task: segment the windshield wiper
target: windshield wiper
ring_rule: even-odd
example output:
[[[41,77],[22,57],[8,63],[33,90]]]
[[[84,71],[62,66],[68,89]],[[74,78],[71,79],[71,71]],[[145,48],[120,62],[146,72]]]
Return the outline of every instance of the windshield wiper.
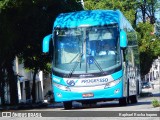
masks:
[[[100,65],[99,64],[94,57],[95,56],[91,56],[91,54],[88,59],[91,60],[89,59],[93,59],[93,61],[97,67],[101,72],[104,72]],[[90,62],[90,61],[89,60],[89,62]]]
[[[77,53],[76,56],[68,63],[72,63],[77,57],[77,56],[81,54],[82,53]]]
[[[68,77],[69,79],[77,67],[80,62],[81,65],[81,61],[83,54],[84,53],[79,53],[79,54],[78,53],[72,61],[79,55],[78,59],[77,60],[73,67],[70,71],[70,74],[69,72]]]

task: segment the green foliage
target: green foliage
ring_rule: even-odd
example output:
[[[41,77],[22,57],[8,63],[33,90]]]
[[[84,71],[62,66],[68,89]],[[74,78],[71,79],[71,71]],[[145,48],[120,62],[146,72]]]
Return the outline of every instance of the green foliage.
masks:
[[[25,67],[26,68],[33,70],[35,69],[42,70],[50,71],[49,68],[51,69],[48,65],[47,63],[50,63],[51,61],[52,52],[49,56],[44,56],[42,53],[42,40],[44,36],[52,32],[53,21],[58,14],[62,12],[68,12],[72,11],[81,10],[82,8],[81,6],[74,1],[68,0],[64,0],[60,1],[56,0],[55,1],[51,0],[45,1],[41,0],[39,1],[35,1],[27,4],[26,2],[22,2],[21,5],[23,7],[17,7],[17,11],[19,11],[19,16],[22,18],[19,18],[19,22],[22,28],[25,28],[18,33],[22,35],[23,35],[24,45],[24,47],[20,50],[24,51],[18,55],[23,58]],[[25,12],[25,16],[23,15]]]
[[[1,0],[0,3],[0,69],[4,69],[11,70],[7,68],[8,63],[13,63],[13,61],[16,55],[21,58],[24,63],[25,68],[35,71],[34,72],[33,80],[35,81],[35,74],[40,70],[51,71],[49,70],[50,66],[50,65],[46,64],[51,62],[51,54],[48,56],[44,56],[42,53],[42,40],[44,36],[51,33],[54,19],[59,13],[64,12],[69,12],[73,11],[82,10],[82,6],[74,0],[60,0],[62,1],[56,0]],[[14,81],[12,80],[9,70],[8,72],[7,70],[10,81]],[[14,86],[14,84],[10,84],[10,87]],[[14,94],[11,94],[11,98],[13,98]],[[33,88],[37,88],[34,85]],[[35,93],[34,91],[31,93]]]
[[[62,1],[56,0],[46,0],[48,1],[40,0],[29,0],[25,1],[21,0],[2,0],[0,3],[1,10],[0,17],[0,40],[0,55],[3,56],[0,61],[2,60],[1,64],[2,62],[6,60],[5,55],[9,53],[13,56],[13,60],[15,55],[17,55],[23,60],[25,67],[26,68],[34,70],[35,68],[43,70],[48,70],[48,67],[47,62],[50,62],[50,57],[52,56],[43,56],[42,53],[41,46],[43,37],[48,34],[51,33],[54,19],[59,13],[64,12],[68,12],[72,11],[81,10],[82,6],[78,3],[76,1],[70,0],[60,0]]]
[[[135,19],[136,7],[137,2],[134,0],[122,0],[124,1],[117,0],[119,1],[115,0],[85,0],[85,9],[89,10],[98,9],[108,9],[117,10],[117,9],[121,10],[129,21],[133,24]]]
[[[140,63],[141,67],[141,74],[144,75],[148,73],[152,64],[153,60],[159,56],[160,54],[160,42],[156,36],[150,33],[154,32],[153,31],[153,28],[154,26],[148,22],[144,23],[139,23],[137,26],[136,30],[138,35],[138,39],[140,55],[141,65]]]
[[[0,3],[0,9],[2,9],[6,6],[9,1],[10,0],[1,0]]]
[[[150,23],[153,24],[155,23],[155,12],[156,10],[159,6],[158,0],[139,0],[137,6],[137,7],[141,13],[143,15],[141,17],[143,22],[146,22],[149,17],[149,19]]]
[[[152,103],[153,107],[160,107],[160,103],[157,99],[153,99]]]

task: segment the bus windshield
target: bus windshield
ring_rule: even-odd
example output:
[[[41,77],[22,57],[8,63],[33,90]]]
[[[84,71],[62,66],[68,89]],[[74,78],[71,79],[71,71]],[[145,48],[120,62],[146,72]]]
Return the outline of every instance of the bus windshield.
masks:
[[[109,26],[103,26],[85,27],[73,28],[57,29],[55,30],[54,47],[54,52],[53,67],[54,71],[61,72],[59,73],[71,74],[69,73],[76,74],[95,73],[102,72],[115,69],[121,65],[120,50],[119,43],[119,39],[118,35],[119,33],[117,25],[111,25]]]

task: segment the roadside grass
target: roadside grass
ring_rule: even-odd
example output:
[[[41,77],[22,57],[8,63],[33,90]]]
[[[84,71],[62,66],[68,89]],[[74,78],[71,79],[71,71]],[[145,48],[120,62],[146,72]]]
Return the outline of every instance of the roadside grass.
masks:
[[[160,107],[160,101],[158,101],[158,100],[154,98],[152,101],[152,106],[155,107]]]

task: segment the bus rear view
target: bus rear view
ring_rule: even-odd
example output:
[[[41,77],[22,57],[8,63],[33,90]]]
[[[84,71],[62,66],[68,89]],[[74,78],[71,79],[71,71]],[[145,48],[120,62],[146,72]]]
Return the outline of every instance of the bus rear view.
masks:
[[[77,101],[83,104],[88,104],[95,103],[101,101],[119,99],[119,105],[126,105],[130,99],[132,103],[137,103],[137,99],[138,89],[137,84],[140,79],[138,71],[140,65],[128,57],[126,50],[134,52],[133,53],[132,57],[136,56],[135,51],[137,54],[137,48],[133,49],[138,44],[132,45],[128,45],[130,42],[127,41],[128,33],[124,30],[130,29],[132,40],[130,41],[136,41],[135,32],[128,22],[121,13],[120,11],[104,10],[93,10],[91,11],[84,11],[60,14],[56,19],[54,23],[53,29],[53,33],[45,37],[43,41],[43,52],[48,52],[50,40],[52,40],[53,44],[52,76],[52,83],[55,101],[58,102],[63,102],[65,109],[72,109],[72,101]],[[126,74],[134,75],[134,79],[130,80],[130,76]],[[132,69],[132,71],[128,70]]]

